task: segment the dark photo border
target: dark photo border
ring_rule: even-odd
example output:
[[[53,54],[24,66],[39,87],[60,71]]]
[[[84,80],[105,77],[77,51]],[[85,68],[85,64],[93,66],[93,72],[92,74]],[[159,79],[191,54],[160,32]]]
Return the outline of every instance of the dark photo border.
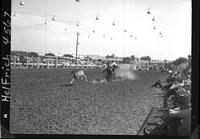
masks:
[[[112,135],[66,135],[34,134],[9,134],[10,126],[10,82],[11,84],[10,77],[10,72],[11,68],[10,63],[11,41],[11,0],[1,0],[1,36],[1,110],[0,108],[1,116],[1,137],[20,138],[46,137],[51,138],[107,138],[156,138],[154,137],[161,138],[189,138],[193,139],[193,137],[178,137],[166,136],[168,137],[160,136],[138,136],[132,135],[134,136],[124,135],[125,136]],[[192,133],[196,134],[194,138],[194,139],[198,138],[198,133],[194,133],[194,131],[198,130],[199,131],[198,127],[199,123],[199,46],[199,36],[199,25],[200,27],[199,18],[199,12],[200,14],[199,7],[199,0],[191,0],[192,2],[192,35],[191,33],[192,40],[191,45],[192,43],[192,106],[191,127]]]
[[[10,127],[9,125],[10,121],[10,93],[9,88],[10,90],[10,68],[11,70],[10,64],[10,60],[11,42],[11,0],[1,0],[1,42],[1,110],[0,108],[1,114],[1,136],[8,136]]]

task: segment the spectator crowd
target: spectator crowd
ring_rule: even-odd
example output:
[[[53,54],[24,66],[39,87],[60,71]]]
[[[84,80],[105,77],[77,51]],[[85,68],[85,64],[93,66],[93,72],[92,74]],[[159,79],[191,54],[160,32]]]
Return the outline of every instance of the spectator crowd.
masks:
[[[190,126],[191,128],[191,60],[187,60],[189,61],[187,63],[178,65],[172,69],[168,70],[169,76],[164,82],[160,80],[154,83],[152,87],[162,88],[161,89],[163,93],[164,102],[163,111],[163,115],[159,117],[161,119],[160,120],[154,128],[146,127],[145,127],[143,131],[145,135],[169,135],[178,136],[176,135],[185,136],[189,136],[191,131]]]

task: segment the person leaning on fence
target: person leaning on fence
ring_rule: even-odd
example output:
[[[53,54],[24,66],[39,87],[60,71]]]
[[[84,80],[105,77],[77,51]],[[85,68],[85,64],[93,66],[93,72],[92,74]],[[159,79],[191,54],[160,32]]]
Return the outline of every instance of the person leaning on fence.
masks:
[[[165,101],[164,107],[166,107],[169,109],[168,114],[168,121],[167,119],[166,123],[168,126],[167,131],[168,129],[168,135],[177,135],[186,136],[190,135],[191,129],[191,81],[191,64],[187,64],[189,65],[183,69],[183,71],[174,70],[174,71],[169,72],[170,75],[166,81],[166,84],[168,84],[169,88],[165,90],[166,92],[164,96],[164,103]],[[157,81],[156,83],[151,86],[156,86],[156,84],[161,84],[160,86],[163,87],[165,86],[160,82],[162,81]],[[150,134],[155,134],[155,131],[157,131],[157,130],[153,130]]]
[[[176,88],[175,94],[176,92],[176,98],[173,103],[175,104],[174,107],[169,109],[169,116],[170,118],[173,122],[174,123],[173,119],[179,119],[177,123],[177,134],[180,135],[186,135],[186,136],[190,134],[191,114],[191,80],[190,78],[186,76],[184,77],[182,73],[182,76],[181,76],[177,76],[181,78],[178,79],[182,79],[182,82],[176,83],[175,82],[171,88],[171,89]]]

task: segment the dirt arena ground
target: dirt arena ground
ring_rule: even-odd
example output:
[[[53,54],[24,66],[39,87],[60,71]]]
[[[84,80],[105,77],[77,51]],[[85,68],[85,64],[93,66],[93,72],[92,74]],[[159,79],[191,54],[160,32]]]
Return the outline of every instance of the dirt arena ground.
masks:
[[[92,84],[91,80],[102,78],[104,76],[101,69],[89,70],[85,71],[87,75],[89,82],[83,82],[78,86],[70,86],[68,82],[72,79],[70,69],[16,69],[11,71],[11,92],[10,115],[11,113],[10,122],[10,132],[14,134],[87,134],[110,135],[135,135],[143,123],[151,108],[152,107],[162,107],[163,103],[163,99],[157,94],[161,94],[160,90],[151,87],[151,84],[159,79],[163,80],[167,78],[167,73],[153,72],[141,72],[143,71],[134,72],[136,79],[105,83]]]

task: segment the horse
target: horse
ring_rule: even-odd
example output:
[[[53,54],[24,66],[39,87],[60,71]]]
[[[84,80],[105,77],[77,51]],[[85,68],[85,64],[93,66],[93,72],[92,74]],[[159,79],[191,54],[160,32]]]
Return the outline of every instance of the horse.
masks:
[[[110,66],[108,63],[107,68],[102,72],[106,72],[106,80],[109,81],[113,81],[111,80],[116,79],[115,71],[118,67],[116,63],[112,63]]]

